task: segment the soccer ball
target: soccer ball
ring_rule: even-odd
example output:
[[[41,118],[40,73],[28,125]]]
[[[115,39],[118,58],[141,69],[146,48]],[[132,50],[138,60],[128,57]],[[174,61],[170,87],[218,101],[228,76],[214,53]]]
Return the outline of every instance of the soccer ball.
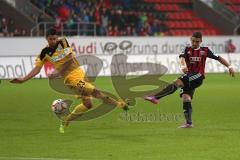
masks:
[[[52,111],[57,114],[59,114],[64,113],[67,109],[67,104],[64,100],[60,99],[56,99],[58,100],[54,100],[51,106]]]

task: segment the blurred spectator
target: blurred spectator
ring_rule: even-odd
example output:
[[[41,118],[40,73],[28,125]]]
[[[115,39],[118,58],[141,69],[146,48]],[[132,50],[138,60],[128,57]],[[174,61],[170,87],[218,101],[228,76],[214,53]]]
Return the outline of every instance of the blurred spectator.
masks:
[[[120,36],[120,32],[118,26],[116,26],[118,25],[114,26],[113,31],[113,36]]]
[[[27,34],[26,30],[17,28],[15,24],[15,22],[13,18],[12,17],[8,17],[4,16],[0,11],[0,37],[6,36],[4,37],[20,36],[26,36]]]
[[[73,32],[74,27],[75,23],[73,19],[73,17],[70,17],[67,21],[66,23],[67,35],[74,35]]]
[[[95,6],[95,15],[94,13],[95,18],[94,19],[95,23],[99,25],[101,22],[100,9],[98,6]]]
[[[150,35],[148,36],[153,35],[150,24],[146,21],[145,22],[143,26],[144,29],[146,33],[146,35]]]
[[[140,16],[140,21],[142,24],[146,23],[144,22],[148,20],[148,16],[147,18],[146,13],[142,13]]]
[[[140,30],[138,35],[141,36],[147,36],[146,30],[142,27]]]
[[[55,17],[56,21],[55,28],[60,32],[62,24],[67,30],[74,30],[74,32],[69,32],[66,34],[74,35],[78,34],[93,35],[94,32],[98,35],[121,36],[139,35],[142,36],[146,35],[153,36],[164,35],[168,30],[167,26],[163,23],[159,23],[167,19],[166,13],[160,13],[156,14],[151,12],[147,13],[137,8],[134,8],[133,1],[131,0],[96,0],[92,1],[78,0],[38,0],[31,0],[34,4],[42,6],[44,5],[47,9],[58,14]],[[38,23],[43,21],[40,15],[38,18]],[[97,24],[94,27],[91,23]],[[77,23],[85,23],[79,25]]]
[[[21,36],[21,32],[20,29],[15,29],[14,32],[14,36],[19,37],[17,36]]]
[[[164,36],[162,35],[166,35],[165,34],[168,30],[168,29],[167,25],[163,22],[158,22],[160,23],[159,26],[159,35]]]
[[[109,19],[110,21],[108,22],[112,24],[110,25],[117,25],[117,21],[116,12],[115,10],[111,10],[109,15]]]
[[[107,36],[113,36],[113,30],[111,25],[109,25],[108,28],[107,32]]]
[[[137,31],[136,33],[136,28],[134,26],[132,29],[132,35],[134,36],[138,36]]]
[[[103,8],[101,12],[101,25],[100,34],[102,35],[106,35],[107,31],[107,29],[109,18],[109,14],[107,8]]]
[[[226,52],[229,53],[234,53],[236,50],[236,46],[232,43],[232,39],[229,39],[226,45]]]
[[[27,33],[25,29],[23,29],[21,33],[21,36],[27,36]]]
[[[60,16],[56,16],[55,19],[55,26],[54,26],[56,30],[60,33],[62,30],[64,26],[63,25],[64,21]]]
[[[44,15],[43,14],[39,14],[39,16],[37,18],[37,23],[40,24],[39,27],[39,33],[41,36],[44,35],[44,26],[43,21],[44,23]]]
[[[124,10],[130,10],[131,8],[131,0],[122,0],[122,2]]]
[[[127,26],[125,35],[128,36],[132,36],[133,35],[131,26]]]
[[[68,19],[70,15],[70,13],[69,9],[65,6],[61,6],[58,10],[59,16],[60,16],[63,21],[64,19],[64,21]]]
[[[155,19],[151,27],[152,33],[154,36],[158,35],[160,31],[159,28],[159,20]]]
[[[7,29],[8,27],[8,36],[12,37],[13,36],[14,36],[15,25],[14,27],[15,23],[14,20],[10,18],[8,24]]]
[[[125,21],[124,17],[122,13],[122,10],[120,9],[119,8],[116,12],[116,18],[115,16],[116,20],[116,23],[117,21],[116,26],[117,26],[119,31],[123,31],[125,28]]]
[[[3,35],[3,17],[1,13],[0,14],[0,37],[4,36]]]
[[[2,18],[3,30],[3,34],[4,36],[8,36],[8,32],[7,23],[7,18],[5,17]]]

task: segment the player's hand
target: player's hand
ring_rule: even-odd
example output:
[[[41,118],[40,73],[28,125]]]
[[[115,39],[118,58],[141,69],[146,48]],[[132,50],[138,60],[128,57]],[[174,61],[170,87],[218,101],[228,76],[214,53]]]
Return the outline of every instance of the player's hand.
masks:
[[[187,66],[182,66],[180,67],[182,71],[182,72],[186,74],[187,72],[188,74],[188,70]]]
[[[235,77],[235,72],[233,68],[231,67],[230,66],[229,71],[230,76]]]
[[[10,79],[10,83],[15,83],[20,84],[24,82],[23,78],[16,78],[11,80]]]

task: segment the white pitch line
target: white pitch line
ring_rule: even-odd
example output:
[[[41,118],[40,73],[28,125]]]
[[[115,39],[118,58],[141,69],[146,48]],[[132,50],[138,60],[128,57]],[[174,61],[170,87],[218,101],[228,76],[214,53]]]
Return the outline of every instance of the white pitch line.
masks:
[[[9,160],[84,160],[82,159],[76,159],[62,158],[53,158],[39,157],[0,157],[0,159]]]

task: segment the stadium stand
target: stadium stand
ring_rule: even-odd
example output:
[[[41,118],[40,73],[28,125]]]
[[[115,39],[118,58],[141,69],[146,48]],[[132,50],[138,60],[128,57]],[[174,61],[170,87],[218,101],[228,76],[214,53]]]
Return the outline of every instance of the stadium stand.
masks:
[[[55,0],[51,1],[41,0],[40,1],[32,0],[34,4],[41,8],[46,7],[57,15],[55,27],[60,30],[60,23],[66,23],[65,28],[75,29],[76,27],[73,22],[82,22],[87,23],[91,22],[97,24],[97,35],[120,36],[143,36],[166,35],[189,35],[196,30],[201,31],[206,35],[215,35],[220,33],[217,29],[202,19],[198,18],[193,12],[191,0],[142,0],[138,1],[134,0],[117,0],[113,1],[109,0],[87,1],[72,1],[64,3],[65,1],[61,0],[57,1]]]
[[[0,14],[0,37],[5,37],[20,36],[26,36],[26,30],[16,27],[15,22],[11,17],[7,17],[1,13]]]
[[[227,8],[233,11],[238,14],[240,14],[240,0],[220,0],[220,2],[227,6]]]
[[[205,35],[220,35],[224,34],[218,28],[196,14],[193,9],[193,0],[97,0],[93,1],[81,0],[73,0],[69,1],[63,0],[27,0],[33,5],[51,17],[53,21],[45,20],[43,14],[36,15],[33,13],[30,17],[35,23],[36,25],[31,32],[31,35],[42,36],[44,35],[47,29],[54,26],[58,31],[65,35],[78,35],[119,36],[176,36],[189,36],[195,31],[200,31]],[[236,7],[240,0],[233,0],[229,1],[225,0],[221,0],[222,3],[226,3],[231,8]],[[230,3],[235,5],[229,5]],[[22,33],[25,33],[24,29]]]

